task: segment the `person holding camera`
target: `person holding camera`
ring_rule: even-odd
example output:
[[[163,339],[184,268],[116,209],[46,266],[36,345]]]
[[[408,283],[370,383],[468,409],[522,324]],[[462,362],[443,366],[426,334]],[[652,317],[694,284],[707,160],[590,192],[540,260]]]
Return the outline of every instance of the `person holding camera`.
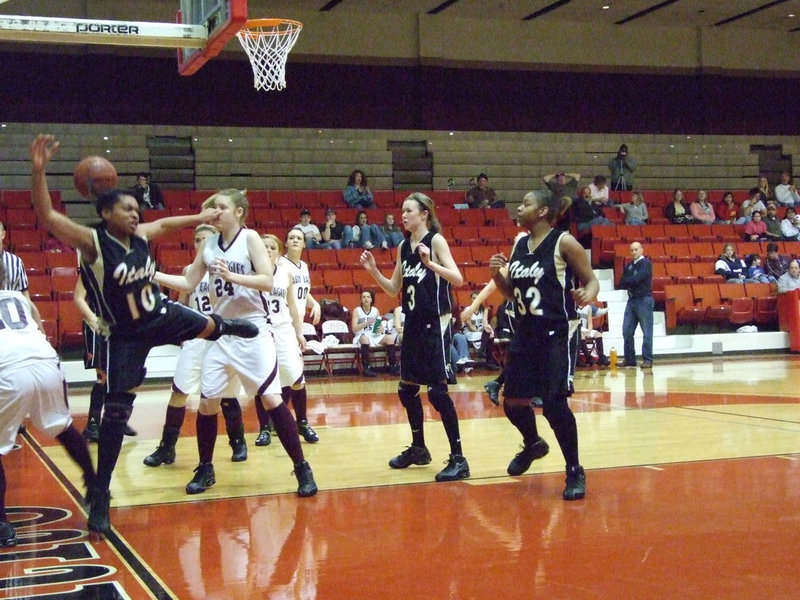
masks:
[[[611,173],[611,189],[618,191],[627,191],[633,189],[634,179],[634,172],[637,167],[636,161],[628,156],[628,149],[626,144],[622,144],[619,149],[616,156],[609,163],[609,169]]]

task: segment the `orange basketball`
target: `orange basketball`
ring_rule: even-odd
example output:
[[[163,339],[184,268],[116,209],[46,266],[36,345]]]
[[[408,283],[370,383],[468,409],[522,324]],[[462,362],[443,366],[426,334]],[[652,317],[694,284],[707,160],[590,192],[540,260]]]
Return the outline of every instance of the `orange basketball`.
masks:
[[[115,188],[118,182],[118,175],[115,167],[110,161],[100,156],[89,156],[81,160],[76,166],[74,171],[73,180],[76,189],[84,198],[92,198],[101,193]]]

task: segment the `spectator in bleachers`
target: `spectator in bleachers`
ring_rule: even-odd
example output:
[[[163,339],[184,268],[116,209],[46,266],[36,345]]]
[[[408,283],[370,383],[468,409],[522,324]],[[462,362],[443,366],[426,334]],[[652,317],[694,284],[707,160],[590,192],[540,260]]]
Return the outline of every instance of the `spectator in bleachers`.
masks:
[[[760,211],[753,211],[751,221],[746,224],[745,229],[744,236],[747,241],[756,241],[767,240],[767,228],[762,219],[762,215]]]
[[[596,201],[591,198],[591,190],[588,186],[583,188],[579,197],[573,204],[571,210],[579,232],[584,233],[589,232],[594,225],[608,225],[612,224],[610,220],[606,218],[603,210],[604,204],[601,200]]]
[[[165,207],[164,199],[159,187],[150,181],[147,173],[139,173],[135,184],[130,190],[132,194],[137,200],[139,204],[140,211],[147,209],[163,210]]]
[[[611,205],[612,203],[609,198],[609,189],[606,177],[602,175],[596,175],[593,181],[589,186],[591,193],[591,199],[594,201],[599,201],[606,205]]]
[[[375,247],[388,248],[388,243],[380,229],[377,225],[368,223],[368,216],[365,211],[361,211],[357,214],[354,226],[345,225],[344,239],[347,240],[347,246],[352,247],[363,248],[368,250]]]
[[[345,189],[343,193],[344,200],[348,207],[355,208],[376,208],[373,195],[369,189],[367,182],[367,178],[363,171],[356,169],[350,175]]]
[[[790,257],[780,254],[778,244],[774,242],[768,243],[766,248],[767,252],[767,256],[765,264],[765,270],[768,276],[770,276],[777,280],[782,275],[787,272],[789,264],[791,261]]]
[[[787,271],[777,281],[777,289],[778,293],[782,293],[797,289],[800,289],[800,263],[796,260],[792,260],[789,264]]]
[[[715,273],[723,276],[727,283],[742,283],[749,282],[747,276],[747,269],[743,260],[737,256],[734,244],[728,243],[723,247],[723,252],[717,260],[715,264]]]
[[[395,248],[403,241],[404,237],[403,229],[395,223],[395,218],[393,214],[387,213],[384,217],[384,221],[380,228],[381,232],[388,243],[388,247]]]
[[[784,219],[781,220],[781,231],[783,239],[787,241],[796,241],[800,240],[800,215],[797,214],[795,209],[789,206],[786,210]]]
[[[769,283],[776,281],[774,277],[769,276],[765,271],[761,264],[761,257],[757,254],[750,254],[745,258],[745,262],[747,269],[747,278],[758,282]]]
[[[322,240],[322,235],[318,227],[311,222],[311,212],[307,209],[302,209],[300,213],[299,223],[293,227],[300,230],[304,234],[306,241],[306,247],[309,249],[322,249],[331,247],[327,243]]]
[[[767,205],[766,215],[762,219],[767,228],[767,238],[773,240],[782,240],[781,222],[777,215],[777,207],[775,201],[769,201]]]
[[[361,294],[361,303],[351,311],[351,329],[354,334],[354,343],[359,345],[364,377],[376,377],[377,373],[370,366],[370,346],[387,346],[389,367],[392,373],[399,373],[396,357],[395,335],[387,332],[387,322],[382,319],[380,311],[374,305],[375,293],[370,290],[364,290]]]
[[[783,171],[781,174],[781,183],[776,186],[774,192],[775,198],[781,205],[794,207],[800,204],[800,197],[793,183],[791,174],[787,171]]]
[[[625,223],[629,225],[645,225],[649,218],[648,210],[641,192],[633,191],[631,198],[631,202],[618,205],[618,209],[623,213],[625,219]]]
[[[636,161],[628,156],[628,149],[626,144],[622,144],[619,149],[617,155],[609,162],[608,166],[611,173],[611,188],[620,191],[632,190],[634,183],[634,172],[637,166]]]
[[[758,188],[752,188],[749,192],[749,197],[742,202],[740,216],[744,218],[746,223],[752,219],[752,215],[754,211],[761,211],[762,219],[766,212],[766,199],[762,191]]]
[[[339,249],[347,246],[347,240],[344,239],[345,226],[337,221],[336,216],[336,212],[334,208],[328,208],[326,212],[326,222],[319,227],[322,241],[327,244],[329,248]]]
[[[582,176],[578,173],[568,173],[562,171],[550,174],[541,177],[547,187],[556,198],[568,197],[573,200],[577,199],[578,191],[578,182]]]
[[[758,180],[757,188],[763,195],[763,202],[765,203],[769,201],[774,199],[774,194],[772,189],[769,184],[767,177],[763,175],[761,175]],[[752,189],[751,194],[752,196]]]
[[[732,192],[726,191],[721,202],[716,208],[717,217],[719,223],[728,224],[743,224],[745,220],[740,217],[740,211],[739,206],[735,203]]]
[[[496,193],[492,188],[488,186],[488,176],[484,173],[480,173],[477,177],[476,185],[470,187],[466,193],[466,202],[470,208],[505,208],[505,202],[497,199]]]
[[[679,224],[692,223],[693,221],[690,211],[684,201],[683,191],[680,189],[675,189],[673,193],[673,200],[664,207],[664,216],[673,224]]]
[[[691,216],[694,222],[700,224],[713,224],[716,220],[716,215],[713,207],[708,201],[706,190],[697,190],[697,199],[689,205]]]

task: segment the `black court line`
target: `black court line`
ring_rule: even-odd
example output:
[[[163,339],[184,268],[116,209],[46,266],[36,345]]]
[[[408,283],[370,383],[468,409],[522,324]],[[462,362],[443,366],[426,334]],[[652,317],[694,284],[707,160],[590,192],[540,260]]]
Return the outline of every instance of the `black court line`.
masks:
[[[176,600],[153,575],[151,569],[138,558],[130,546],[123,541],[113,530],[107,535],[103,536],[108,543],[117,551],[122,561],[127,564],[130,570],[137,575],[154,597],[160,600]],[[78,504],[82,505],[83,496],[70,480],[64,475],[38,443],[27,430],[21,434],[31,447],[34,452],[48,468],[57,480],[63,484]],[[98,535],[91,532],[90,535]]]
[[[800,421],[795,420],[781,419],[771,417],[748,414],[743,414],[735,412],[697,407],[687,407],[675,407],[687,410],[701,412],[708,414],[724,415],[771,422],[778,423],[783,423],[787,424],[800,425]]]

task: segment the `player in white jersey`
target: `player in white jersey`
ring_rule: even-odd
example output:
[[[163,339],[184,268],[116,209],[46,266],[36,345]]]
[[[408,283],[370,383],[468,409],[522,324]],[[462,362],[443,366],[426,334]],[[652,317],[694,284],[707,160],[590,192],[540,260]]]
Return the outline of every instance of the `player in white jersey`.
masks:
[[[8,454],[13,448],[20,424],[27,414],[39,430],[57,439],[83,471],[84,482],[90,491],[95,480],[95,473],[85,441],[73,425],[69,412],[65,380],[58,356],[37,325],[31,301],[20,292],[8,290],[0,283],[0,456]],[[0,457],[0,546],[16,546],[16,533],[5,512],[6,481],[2,461]],[[0,282],[5,282],[6,274],[4,264],[0,260]]]
[[[275,340],[282,396],[285,403],[291,395],[305,395],[305,381],[303,372],[304,366],[302,352],[305,348],[305,339],[302,333],[302,318],[295,302],[290,299],[295,297],[295,291],[291,263],[282,255],[283,245],[279,238],[271,234],[262,234],[261,239],[274,266],[273,287],[267,299],[268,312]],[[305,420],[298,424],[299,433],[309,442],[316,442],[319,438]],[[260,426],[260,431],[255,443],[259,446],[268,446],[272,438],[267,424]],[[260,399],[255,399],[259,414],[267,414]]]
[[[243,226],[249,205],[245,194],[236,189],[228,189],[211,196],[203,205],[217,209],[220,213],[214,223],[219,233],[206,239],[201,250],[183,276],[157,274],[157,281],[188,293],[197,286],[205,274],[209,273],[209,296],[214,313],[221,317],[234,314],[258,326],[259,335],[245,343],[211,343],[207,349],[203,360],[200,407],[197,416],[197,439],[200,462],[185,491],[190,494],[201,493],[216,482],[212,461],[217,432],[217,417],[222,399],[237,374],[249,396],[260,395],[275,426],[279,439],[293,462],[300,496],[312,496],[318,491],[310,467],[304,458],[296,425],[288,409],[281,399],[275,345],[267,315],[265,294],[273,288],[273,267],[265,248],[257,233]]]
[[[172,384],[172,390],[166,411],[165,420],[159,445],[153,453],[145,457],[143,461],[145,465],[155,467],[165,464],[172,464],[176,458],[175,447],[184,421],[188,395],[199,391],[201,376],[202,361],[208,342],[202,339],[193,339],[183,342],[177,361]],[[239,462],[247,459],[247,448],[244,436],[241,407],[234,394],[238,392],[238,383],[232,385],[231,397],[222,398],[221,405],[230,444],[233,450],[232,461]],[[212,313],[209,295],[208,275],[207,274],[190,294],[181,292],[177,301],[205,314]],[[193,241],[196,254],[200,249],[204,240],[217,232],[213,226],[204,224],[196,227]]]
[[[321,314],[320,306],[310,293],[311,281],[308,265],[301,259],[302,253],[305,248],[305,236],[300,228],[294,228],[288,232],[286,242],[286,254],[282,257],[280,264],[286,267],[291,277],[292,283],[292,293],[287,296],[287,301],[294,304],[302,322],[307,309],[310,310],[312,321],[315,325],[319,322]],[[307,414],[307,394],[304,381],[300,383],[289,383],[282,375],[281,380],[283,402],[288,404],[290,399],[294,409],[298,430],[307,443],[316,443],[319,439],[318,435],[308,423]],[[260,431],[255,445],[265,445],[269,444],[270,426],[269,418],[260,402],[256,402]],[[279,365],[281,360],[279,356]]]

